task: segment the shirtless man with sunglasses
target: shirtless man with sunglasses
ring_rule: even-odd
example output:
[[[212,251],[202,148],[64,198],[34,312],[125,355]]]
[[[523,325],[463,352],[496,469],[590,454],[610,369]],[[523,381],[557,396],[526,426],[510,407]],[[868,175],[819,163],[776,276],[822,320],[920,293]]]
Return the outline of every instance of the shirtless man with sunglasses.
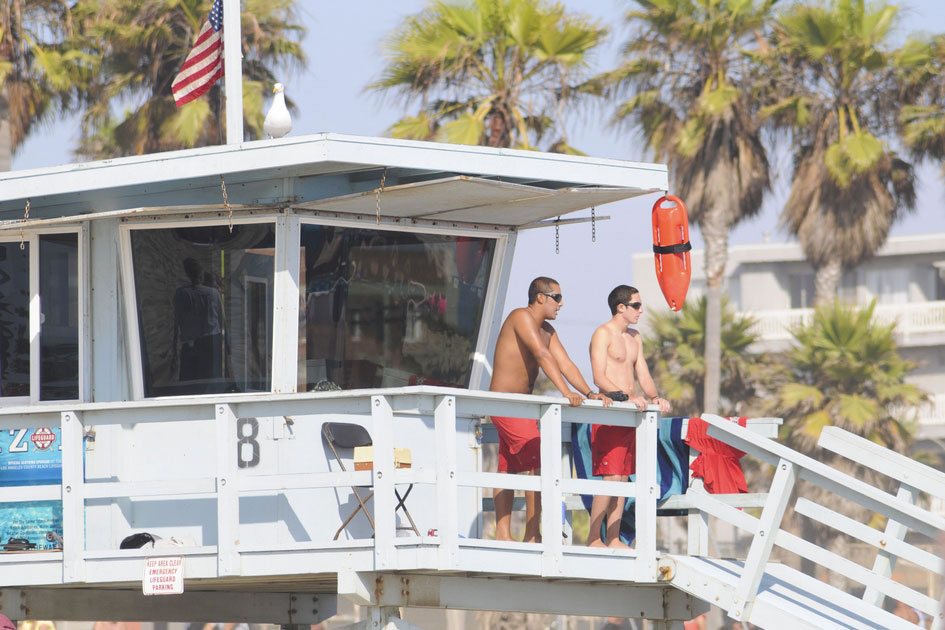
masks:
[[[626,285],[619,285],[607,296],[612,318],[594,331],[590,345],[590,355],[594,381],[601,391],[621,400],[628,400],[641,410],[646,409],[647,401],[635,392],[635,380],[639,382],[641,388],[652,404],[658,405],[661,415],[671,410],[668,401],[659,397],[644,357],[641,334],[629,326],[638,324],[644,306],[636,288]],[[593,474],[612,481],[626,481],[635,469],[635,428],[601,425],[592,425],[591,443]],[[623,515],[624,497],[595,496],[592,503],[588,546],[627,547],[619,538],[620,523]],[[601,540],[601,524],[606,521],[606,536]]]
[[[552,278],[538,277],[528,287],[528,307],[514,309],[506,319],[500,331],[496,346],[490,391],[531,394],[540,368],[572,406],[579,406],[585,398],[602,399],[605,406],[610,404],[610,399],[592,391],[562,345],[555,330],[547,320],[554,320],[564,303],[560,285]],[[491,416],[499,435],[499,455],[498,472],[540,474],[540,440],[537,420]],[[512,540],[510,528],[514,491],[506,489],[495,489],[496,540]],[[526,492],[526,515],[525,542],[540,542],[540,492]],[[572,391],[569,384],[579,391]]]

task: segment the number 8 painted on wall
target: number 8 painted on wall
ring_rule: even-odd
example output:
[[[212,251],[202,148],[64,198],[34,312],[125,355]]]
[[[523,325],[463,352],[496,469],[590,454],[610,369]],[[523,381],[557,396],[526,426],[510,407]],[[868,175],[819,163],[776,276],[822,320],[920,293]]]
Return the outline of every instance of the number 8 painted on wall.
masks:
[[[260,462],[260,448],[257,440],[259,429],[257,418],[241,418],[237,420],[237,431],[238,441],[237,448],[238,452],[237,456],[239,468],[255,467]],[[251,449],[251,455],[248,460],[244,459],[245,445],[249,445]],[[244,429],[247,425],[250,427],[248,435]]]

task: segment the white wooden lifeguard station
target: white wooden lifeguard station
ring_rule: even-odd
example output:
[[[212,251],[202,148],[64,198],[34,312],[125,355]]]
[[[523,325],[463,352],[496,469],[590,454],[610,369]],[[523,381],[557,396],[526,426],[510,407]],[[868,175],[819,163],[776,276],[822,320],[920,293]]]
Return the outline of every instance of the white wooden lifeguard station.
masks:
[[[945,475],[832,428],[825,431],[820,444],[896,480],[899,494],[886,493],[775,442],[777,421],[751,421],[746,429],[709,415],[710,434],[766,462],[773,477],[766,493],[744,497],[710,496],[697,487],[670,501],[691,513],[688,552],[671,554],[657,547],[656,463],[657,413],[591,402],[574,409],[555,398],[485,392],[517,233],[568,213],[667,188],[666,167],[562,155],[323,134],[0,174],[0,524],[7,553],[0,553],[0,611],[14,619],[229,621],[310,624],[333,616],[339,595],[353,600],[371,612],[361,627],[405,627],[396,610],[402,606],[644,617],[671,629],[713,605],[764,628],[915,628],[880,607],[888,595],[942,622],[937,595],[894,580],[897,558],[937,577],[943,570],[932,545],[945,529],[945,519],[922,508],[921,495],[945,497]],[[638,481],[625,484],[573,479],[563,443],[573,422],[638,426]],[[563,538],[561,508],[579,494],[625,494],[638,499],[634,550],[587,549]],[[490,414],[542,419],[542,476],[499,475],[482,468],[481,436]],[[487,540],[483,501],[493,487],[542,491],[544,542],[537,545]],[[795,510],[878,549],[869,566],[837,556],[781,529],[791,501]],[[867,527],[790,492],[804,478],[886,517],[885,529]],[[710,517],[724,519],[755,537],[745,558],[710,558],[705,523]],[[323,437],[325,423],[361,425],[371,436],[373,452],[356,470],[352,449],[339,448],[340,466]],[[770,560],[775,547],[808,559],[865,587],[856,596]],[[145,531],[172,546],[119,549],[122,539]],[[365,515],[352,488],[372,487]],[[411,467],[395,467],[395,449],[409,449]]]

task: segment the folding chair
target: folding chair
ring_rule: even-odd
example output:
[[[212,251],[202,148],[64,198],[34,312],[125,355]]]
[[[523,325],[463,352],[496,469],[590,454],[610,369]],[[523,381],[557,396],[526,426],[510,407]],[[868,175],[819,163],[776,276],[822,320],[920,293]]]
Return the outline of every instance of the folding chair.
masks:
[[[349,448],[362,452],[353,455],[356,470],[373,470],[372,438],[366,429],[359,424],[330,422],[323,424],[322,435],[342,471],[347,471],[337,449],[342,448]],[[373,486],[362,486],[360,491],[370,491],[366,496],[362,497],[358,487],[351,486],[358,504],[341,525],[332,539],[337,540],[340,534],[356,515],[359,511],[363,511],[374,532],[375,528],[374,521],[365,504],[373,497]],[[409,527],[399,525],[398,530],[411,530],[419,536],[420,534],[404,503],[414,486],[411,482],[403,495],[395,488],[396,499],[395,514],[398,509],[402,510],[410,523]],[[395,468],[407,468],[411,466],[408,449],[395,449]]]

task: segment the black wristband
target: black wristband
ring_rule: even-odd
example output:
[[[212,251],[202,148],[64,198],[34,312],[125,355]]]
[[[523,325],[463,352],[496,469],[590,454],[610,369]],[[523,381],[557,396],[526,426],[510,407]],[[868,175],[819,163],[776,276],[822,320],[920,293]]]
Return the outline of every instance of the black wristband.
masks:
[[[585,394],[585,398],[589,398],[592,393],[595,393],[592,390]]]

